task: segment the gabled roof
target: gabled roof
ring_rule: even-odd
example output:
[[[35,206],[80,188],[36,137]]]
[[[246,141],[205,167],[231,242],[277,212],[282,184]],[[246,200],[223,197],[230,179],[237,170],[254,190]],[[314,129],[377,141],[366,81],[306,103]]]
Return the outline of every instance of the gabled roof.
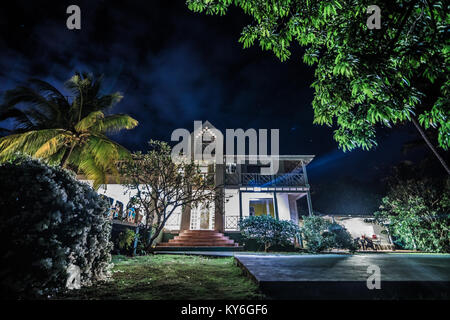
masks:
[[[268,156],[272,159],[277,156],[279,160],[284,161],[293,161],[300,162],[300,161],[306,165],[307,165],[314,159],[315,155],[277,155],[279,156],[274,155],[270,155]],[[259,156],[251,155],[230,155],[231,157],[235,157],[237,161],[237,159],[250,160],[254,159],[257,160]],[[207,120],[205,120],[202,124],[202,125],[203,130],[216,129],[217,131],[217,128]],[[191,134],[192,137],[194,134],[194,130]],[[228,155],[224,154],[224,158]]]

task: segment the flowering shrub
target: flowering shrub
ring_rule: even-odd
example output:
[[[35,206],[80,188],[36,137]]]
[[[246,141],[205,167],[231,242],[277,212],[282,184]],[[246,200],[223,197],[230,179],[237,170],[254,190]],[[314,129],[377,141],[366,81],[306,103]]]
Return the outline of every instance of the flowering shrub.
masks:
[[[0,164],[0,214],[1,220],[0,227],[1,255],[0,279],[2,296],[6,298],[33,298],[53,295],[68,286],[77,288],[106,278],[110,267],[111,251],[110,235],[111,225],[107,218],[107,204],[90,186],[77,180],[69,171],[56,167],[49,166],[38,160],[20,157],[7,163]],[[68,277],[79,282],[78,284],[67,283]],[[77,275],[71,274],[73,270],[77,271]]]
[[[269,249],[269,248],[275,245],[292,245],[296,237],[299,233],[299,227],[291,221],[279,220],[267,215],[262,215],[260,216],[251,216],[243,220],[239,224],[242,236],[246,239],[253,239],[265,246],[266,253]]]

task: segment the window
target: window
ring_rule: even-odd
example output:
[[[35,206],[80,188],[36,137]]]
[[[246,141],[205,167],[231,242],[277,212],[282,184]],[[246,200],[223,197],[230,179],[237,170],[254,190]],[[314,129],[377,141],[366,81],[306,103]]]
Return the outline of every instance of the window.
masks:
[[[206,129],[203,130],[202,139],[202,152],[204,152],[207,147],[215,142],[216,138],[213,132],[206,128]],[[211,155],[215,155],[216,150],[215,147],[211,153]]]
[[[268,199],[251,199],[249,202],[249,212],[251,216],[270,215],[274,218],[274,210],[273,199],[272,199],[266,198]]]

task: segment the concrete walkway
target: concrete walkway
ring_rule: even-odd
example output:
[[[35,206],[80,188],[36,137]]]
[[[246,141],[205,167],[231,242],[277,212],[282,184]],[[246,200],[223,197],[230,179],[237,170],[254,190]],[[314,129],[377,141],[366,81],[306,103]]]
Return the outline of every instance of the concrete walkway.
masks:
[[[185,254],[222,257],[234,256],[238,264],[246,273],[258,283],[262,291],[270,297],[276,299],[450,299],[450,255],[428,254],[358,254],[354,255],[346,254],[326,254],[320,255],[268,254],[237,252],[192,252],[164,252],[172,254]],[[367,280],[374,272],[368,273],[369,266],[379,267],[381,289],[368,290]]]
[[[450,255],[410,254],[370,254],[352,255],[330,254],[328,255],[297,255],[273,257],[269,256],[236,256],[238,262],[259,284],[263,292],[276,299],[437,299],[450,299]],[[374,271],[368,272],[370,266],[379,267],[381,289],[369,290],[367,286],[368,277],[372,275]]]

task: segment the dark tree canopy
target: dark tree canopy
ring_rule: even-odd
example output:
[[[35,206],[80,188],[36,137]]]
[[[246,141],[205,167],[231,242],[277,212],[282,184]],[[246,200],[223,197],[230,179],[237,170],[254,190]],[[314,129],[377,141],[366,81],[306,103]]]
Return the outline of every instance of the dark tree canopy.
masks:
[[[359,0],[315,0],[307,1],[287,0],[271,1],[249,0],[187,0],[187,7],[193,11],[224,15],[230,6],[240,7],[254,22],[244,27],[239,40],[246,48],[258,43],[263,50],[271,50],[282,61],[291,57],[291,45],[296,44],[305,47],[304,62],[316,66],[314,83],[315,95],[313,102],[314,114],[314,123],[335,126],[334,137],[344,151],[356,148],[369,149],[376,146],[376,128],[382,126],[390,127],[396,124],[412,121],[418,130],[434,128],[438,131],[439,146],[447,151],[450,145],[450,119],[449,96],[450,92],[449,69],[449,5],[442,1],[416,0],[377,1]],[[370,5],[377,5],[381,10],[381,29],[369,29],[366,22],[372,14],[367,12]],[[430,143],[427,143],[450,174],[448,167]]]

